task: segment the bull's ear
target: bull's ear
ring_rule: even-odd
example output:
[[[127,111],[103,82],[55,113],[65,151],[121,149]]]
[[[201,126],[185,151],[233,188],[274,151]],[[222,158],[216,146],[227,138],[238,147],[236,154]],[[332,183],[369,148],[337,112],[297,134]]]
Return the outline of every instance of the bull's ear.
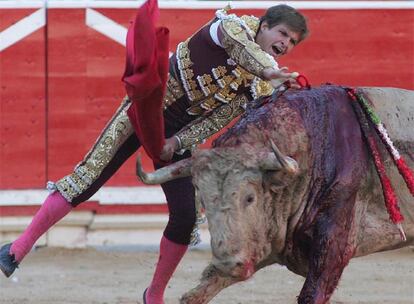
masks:
[[[281,170],[295,175],[299,172],[299,168],[297,163],[294,159],[287,156],[283,155],[277,147],[275,143],[270,139],[271,148],[273,152],[266,153],[260,158],[259,165],[262,169],[267,170]]]
[[[272,183],[269,188],[272,192],[277,193],[278,193],[283,190],[286,186],[284,185],[278,184],[274,184]]]
[[[292,183],[292,176],[282,171],[269,171],[267,175],[267,180],[266,185],[267,183],[268,187],[272,192],[277,193],[281,191]]]

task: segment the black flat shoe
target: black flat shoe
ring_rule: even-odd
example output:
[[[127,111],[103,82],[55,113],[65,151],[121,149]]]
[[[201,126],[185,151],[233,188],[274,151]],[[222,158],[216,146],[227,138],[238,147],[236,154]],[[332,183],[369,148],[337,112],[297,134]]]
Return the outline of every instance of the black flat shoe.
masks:
[[[144,291],[143,296],[143,304],[147,304],[146,301],[146,294],[148,289],[147,287]]]
[[[3,272],[6,277],[10,277],[15,270],[17,267],[18,269],[18,263],[15,259],[14,255],[10,255],[10,248],[12,244],[10,243],[1,247],[0,252],[0,270]]]

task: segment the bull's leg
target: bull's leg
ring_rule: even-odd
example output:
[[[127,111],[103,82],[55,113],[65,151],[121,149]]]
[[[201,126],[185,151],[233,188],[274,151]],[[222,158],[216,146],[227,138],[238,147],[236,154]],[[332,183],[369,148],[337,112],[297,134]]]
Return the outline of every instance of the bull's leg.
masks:
[[[319,206],[325,206],[325,209],[318,214],[316,219],[312,239],[309,258],[309,270],[305,282],[298,299],[298,304],[324,304],[328,303],[331,296],[338,284],[340,278],[345,267],[353,255],[355,249],[350,240],[353,228],[352,226],[355,201],[355,194],[350,194],[345,190],[340,193],[340,191],[332,191],[330,195]],[[330,201],[330,199],[335,198],[335,201]]]
[[[202,304],[207,303],[216,295],[223,289],[235,283],[240,281],[240,279],[220,275],[217,269],[211,263],[203,272],[199,285],[189,291],[182,296],[179,303],[186,304]]]

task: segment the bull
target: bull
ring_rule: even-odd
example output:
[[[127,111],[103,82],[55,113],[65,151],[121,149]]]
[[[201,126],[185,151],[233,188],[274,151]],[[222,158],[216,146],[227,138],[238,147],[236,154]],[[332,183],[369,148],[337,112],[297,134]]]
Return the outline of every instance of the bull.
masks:
[[[257,270],[274,263],[284,265],[290,270],[306,278],[297,300],[301,304],[319,304],[328,303],[346,266],[351,258],[410,245],[414,243],[414,202],[412,196],[391,160],[386,157],[386,149],[379,145],[388,175],[394,186],[400,203],[401,212],[405,218],[403,225],[406,235],[406,241],[402,240],[399,230],[389,219],[385,206],[380,182],[349,98],[342,87],[328,85],[312,89],[288,92],[278,98],[273,96],[254,102],[243,117],[230,129],[216,140],[211,149],[196,151],[192,158],[151,173],[144,173],[138,163],[137,170],[144,182],[153,184],[191,174],[198,197],[204,206],[211,238],[212,260],[203,273],[199,285],[185,294],[181,299],[181,303],[207,303],[222,289],[252,276]],[[389,134],[410,168],[414,168],[414,91],[392,88],[359,88],[360,92],[367,98],[387,128]]]

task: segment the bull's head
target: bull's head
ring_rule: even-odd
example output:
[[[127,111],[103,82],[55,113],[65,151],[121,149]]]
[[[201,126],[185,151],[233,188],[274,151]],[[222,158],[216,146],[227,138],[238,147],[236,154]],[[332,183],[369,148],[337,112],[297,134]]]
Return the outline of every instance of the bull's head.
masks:
[[[254,266],[270,253],[271,249],[270,239],[274,233],[275,225],[271,224],[274,213],[270,203],[272,197],[267,190],[269,177],[276,174],[283,175],[293,175],[299,170],[296,161],[281,154],[277,147],[271,142],[272,150],[258,151],[249,145],[233,148],[219,148],[197,151],[192,159],[179,162],[149,174],[143,172],[139,162],[137,166],[137,173],[144,182],[154,184],[191,174],[193,175],[193,181],[197,194],[205,209],[211,236],[211,244],[213,256],[213,265],[226,275],[233,276],[242,279],[246,279],[254,273]]]

